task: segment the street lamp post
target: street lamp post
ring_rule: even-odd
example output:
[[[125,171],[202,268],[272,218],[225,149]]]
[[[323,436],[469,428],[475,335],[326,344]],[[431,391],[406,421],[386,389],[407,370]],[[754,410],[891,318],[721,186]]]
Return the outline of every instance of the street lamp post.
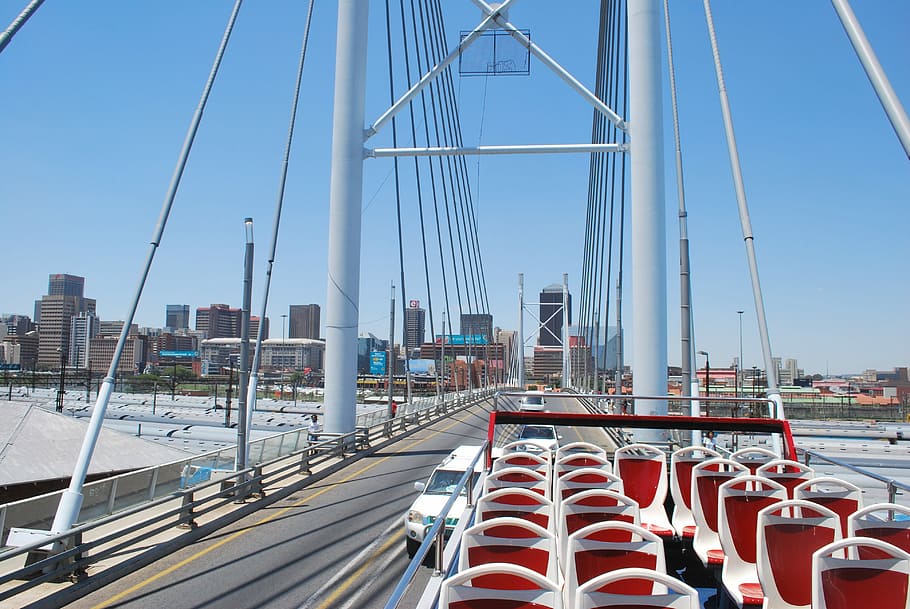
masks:
[[[285,340],[286,332],[285,334],[286,321],[289,315],[285,314],[281,314],[282,320],[282,344],[284,344]]]
[[[59,350],[61,355],[60,362],[60,377],[59,386],[56,403],[56,412],[63,412],[64,405],[65,385],[65,372],[67,360],[67,355],[66,350],[61,347],[57,349]]]
[[[744,310],[736,310],[739,318],[739,356],[736,374],[736,386],[737,396],[744,385],[744,376],[741,380],[740,376],[743,370],[743,338],[742,323]]]
[[[706,404],[706,411],[708,411],[711,405],[706,401],[710,396],[710,367],[709,354],[705,351],[701,350],[697,352],[700,355],[704,355],[706,358],[705,390]]]

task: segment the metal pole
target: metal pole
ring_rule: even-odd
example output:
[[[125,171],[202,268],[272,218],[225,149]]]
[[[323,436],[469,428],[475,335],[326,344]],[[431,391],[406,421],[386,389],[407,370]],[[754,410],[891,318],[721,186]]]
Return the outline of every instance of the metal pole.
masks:
[[[238,421],[235,471],[246,470],[247,464],[249,417],[248,406],[249,402],[247,392],[249,387],[250,363],[249,334],[251,302],[254,246],[253,239],[253,223],[252,218],[246,218],[244,222],[246,239],[244,261],[243,296],[241,314],[241,331],[238,396]]]
[[[563,315],[562,340],[563,346],[562,387],[567,388],[571,386],[570,371],[571,364],[570,361],[569,338],[569,328],[570,320],[569,316],[568,293],[568,273],[563,273],[563,297],[562,301]]]
[[[388,397],[388,414],[389,418],[393,417],[392,406],[394,395],[393,391],[394,373],[394,343],[395,321],[395,287],[394,282],[391,285],[390,314],[390,329],[387,353],[387,365],[388,385],[387,389]]]
[[[182,176],[205,106],[242,2],[236,0],[199,103],[195,111],[180,153],[176,168],[167,192],[146,258],[139,283],[135,292],[107,374],[99,391],[89,424],[68,489],[63,493],[51,528],[51,532],[61,532],[69,530],[78,517],[83,500],[82,490],[91,459],[103,422],[115,379],[116,372],[140,298],[156,252],[161,240]]]
[[[447,338],[446,323],[446,312],[442,311],[442,331],[441,354],[442,376],[442,388],[443,402],[445,398],[445,376],[446,372],[445,353],[445,346]]]
[[[910,158],[910,120],[881,65],[850,5],[848,0],[832,0],[833,5],[861,63],[906,153]]]
[[[42,4],[44,0],[32,0],[0,36],[0,52],[3,51],[17,32]]]
[[[623,359],[624,359],[623,347],[624,333],[622,329],[622,319],[621,315],[622,309],[622,268],[620,267],[617,274],[616,293],[615,302],[616,300],[616,343],[617,347],[616,368],[614,378],[614,393],[621,402],[622,394],[622,381],[624,365]]]
[[[773,361],[754,244],[754,240],[748,208],[729,102],[727,95],[709,0],[704,0],[704,6],[715,63],[715,68],[732,172],[743,235],[749,265],[752,288],[765,367],[768,371],[768,396],[775,404],[775,412],[770,415],[782,419],[786,416],[783,411],[777,379],[773,366]],[[780,446],[774,446],[775,452],[780,453]]]
[[[518,277],[519,281],[519,306],[518,329],[517,361],[518,369],[518,383],[520,388],[524,390],[526,386],[525,376],[524,353],[524,329],[523,318],[524,314],[523,277],[523,273],[519,273]]]
[[[667,323],[666,262],[663,145],[661,56],[660,26],[662,17],[660,0],[631,0],[628,5],[629,51],[629,123],[633,141],[631,145],[632,238],[632,283],[634,308],[633,331],[634,352],[633,356],[634,394],[667,395]],[[636,414],[666,415],[667,401],[649,401],[642,404],[644,412],[636,405]],[[635,434],[641,440],[664,440],[663,431],[654,431]]]
[[[66,353],[66,351],[61,346],[60,350],[61,354],[60,363],[60,378],[56,404],[56,412],[63,412],[64,406],[65,384]]]
[[[364,117],[369,3],[361,0],[340,0],[338,6],[335,88],[328,249],[328,271],[326,311],[325,394],[325,431],[331,433],[349,433],[355,431],[356,373],[356,356],[359,298],[363,169]]]
[[[739,392],[744,383],[744,377],[740,378],[743,368],[743,336],[742,323],[743,319],[742,316],[745,310],[736,310],[739,317],[739,358],[738,362],[736,383],[737,387],[737,395],[744,392]]]

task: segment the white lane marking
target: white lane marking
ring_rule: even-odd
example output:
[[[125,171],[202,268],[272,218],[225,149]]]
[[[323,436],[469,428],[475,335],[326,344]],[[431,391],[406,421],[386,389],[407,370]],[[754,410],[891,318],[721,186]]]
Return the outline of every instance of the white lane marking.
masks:
[[[354,571],[383,540],[398,527],[403,527],[403,522],[400,516],[393,519],[390,525],[373,541],[368,545],[343,567],[328,581],[319,588],[309,598],[299,609],[308,609],[317,603],[317,602],[326,592],[332,588],[341,580],[348,576],[350,572]]]

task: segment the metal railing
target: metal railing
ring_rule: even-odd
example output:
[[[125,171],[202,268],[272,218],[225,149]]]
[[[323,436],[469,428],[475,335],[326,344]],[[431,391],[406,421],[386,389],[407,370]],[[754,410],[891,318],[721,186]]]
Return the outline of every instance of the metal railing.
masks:
[[[315,443],[307,442],[305,428],[252,442],[251,458],[259,461],[244,471],[231,471],[234,465],[232,448],[103,480],[85,486],[85,500],[77,527],[59,534],[41,534],[50,527],[59,499],[59,492],[0,506],[0,523],[6,540],[10,527],[35,529],[39,532],[30,543],[0,551],[0,602],[47,581],[79,580],[89,565],[124,551],[135,544],[178,526],[189,530],[187,543],[227,523],[223,515],[194,534],[201,518],[222,512],[225,506],[253,497],[262,497],[264,488],[304,474],[309,476],[285,485],[270,498],[270,503],[313,482],[314,468],[324,466],[319,475],[356,459],[375,442],[388,439],[487,398],[494,390],[488,389],[449,395],[445,400],[429,400],[400,407],[394,419],[374,417],[368,413],[358,420],[355,432],[330,437]],[[258,501],[231,511],[237,514],[233,521],[262,506]],[[158,558],[152,549],[143,565]],[[130,569],[141,566],[133,560]]]
[[[215,479],[227,478],[235,471],[236,445],[225,448],[169,463],[154,466],[85,484],[83,504],[77,522],[85,522],[121,511],[135,505],[142,504]],[[389,419],[384,408],[358,415],[354,423],[358,429],[371,429],[382,423],[386,426],[385,433],[389,434],[433,417],[439,412],[470,397],[468,391],[456,394],[448,394],[443,398],[423,398],[400,406],[395,419]],[[10,503],[0,506],[0,548],[5,544],[10,528],[49,529],[52,524],[62,490]],[[251,441],[249,445],[249,463],[254,464],[267,462],[279,457],[295,453],[307,445],[307,429],[300,428]]]
[[[878,474],[862,467],[854,465],[842,460],[824,455],[816,451],[798,448],[797,452],[803,455],[803,461],[805,465],[811,466],[811,460],[816,459],[836,466],[879,482],[883,484],[887,493],[887,498],[889,503],[895,503],[900,491],[910,491],[910,484],[904,483],[891,477]]]
[[[475,471],[478,461],[486,454],[488,442],[484,441],[477,454],[468,466],[466,471],[455,486],[447,502],[443,505],[430,528],[426,533],[423,540],[383,609],[396,609],[432,546],[435,550],[433,577],[438,579],[447,572],[450,566],[445,563],[444,555],[445,543],[445,524],[449,513],[464,489],[467,499],[464,513],[473,513],[476,497],[479,493],[484,478]],[[457,529],[462,530],[470,523],[460,518]]]

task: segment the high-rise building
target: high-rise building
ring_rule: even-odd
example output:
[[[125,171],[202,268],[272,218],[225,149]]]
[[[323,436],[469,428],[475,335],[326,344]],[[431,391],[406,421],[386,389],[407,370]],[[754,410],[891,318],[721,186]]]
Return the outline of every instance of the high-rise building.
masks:
[[[174,330],[185,329],[189,328],[190,314],[189,305],[183,304],[177,305],[166,305],[166,320],[165,327],[170,328]]]
[[[411,300],[409,308],[405,309],[404,320],[405,336],[404,347],[407,354],[413,349],[419,348],[423,344],[425,337],[425,322],[426,310],[419,307],[419,301]]]
[[[89,356],[91,339],[98,334],[99,326],[97,318],[93,314],[82,312],[71,318],[70,334],[68,356],[68,367],[80,369],[85,369],[89,368]]]
[[[222,338],[240,338],[242,329],[242,309],[232,308],[225,304],[213,304],[209,307],[196,309],[196,331],[204,332],[207,339]],[[251,340],[256,340],[259,324],[259,316],[250,316],[250,331],[249,335]],[[265,317],[263,330],[265,339],[269,337],[269,319]]]
[[[48,295],[53,296],[73,296],[81,298],[84,296],[84,277],[65,274],[49,274],[48,291]]]
[[[539,318],[543,326],[539,329],[538,346],[562,346],[562,338],[564,313],[563,309],[563,285],[553,284],[540,291]],[[569,312],[568,321],[571,325],[571,294],[568,294],[567,303]]]
[[[95,314],[96,300],[83,297],[84,278],[62,274],[51,274],[49,281],[49,292],[55,292],[44,296],[35,304],[35,317],[39,328],[38,367],[46,369],[60,369],[69,354],[69,342],[72,318],[81,313]]]
[[[493,334],[492,315],[488,313],[477,313],[473,314],[462,314],[460,318],[461,334],[466,336],[471,335],[483,335],[488,343],[493,341]]]
[[[196,309],[196,330],[206,332],[207,338],[232,338],[240,336],[242,309],[232,308],[225,304],[213,304],[209,307],[201,307]]]
[[[319,339],[320,331],[320,306],[317,304],[308,304],[304,305],[289,305],[289,338],[300,338]]]

